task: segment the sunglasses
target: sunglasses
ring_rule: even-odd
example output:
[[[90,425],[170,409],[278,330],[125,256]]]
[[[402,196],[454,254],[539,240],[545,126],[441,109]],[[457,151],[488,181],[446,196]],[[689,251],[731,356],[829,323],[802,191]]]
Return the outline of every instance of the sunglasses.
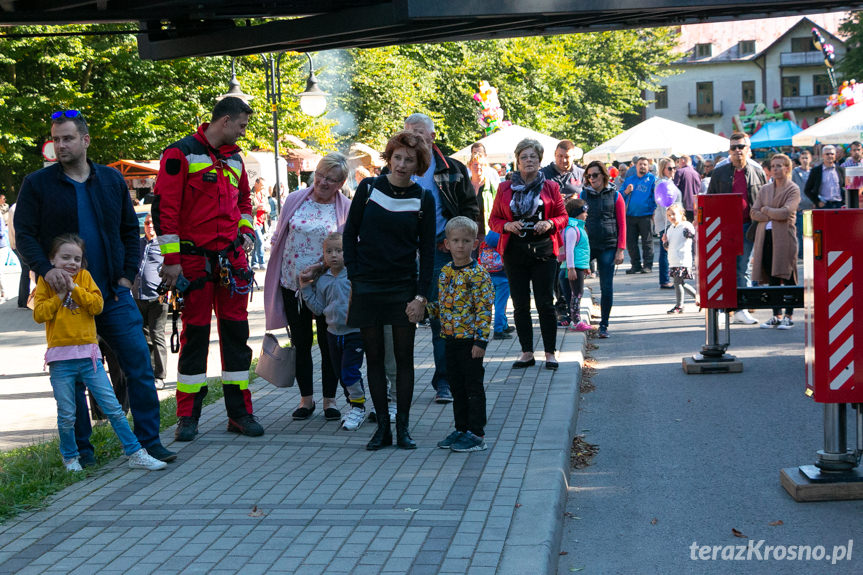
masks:
[[[731,151],[738,150],[744,150],[747,146],[744,144],[739,144],[735,145],[731,145],[730,148]]]
[[[320,182],[324,182],[325,181],[332,185],[339,184],[342,180],[331,178],[319,173],[315,172],[315,179]]]
[[[59,110],[51,114],[51,119],[54,120],[58,119],[62,117],[65,117],[70,119],[78,117],[81,113],[77,110]]]
[[[602,175],[601,173],[592,172],[594,173],[588,173],[587,176],[588,179],[600,178]]]

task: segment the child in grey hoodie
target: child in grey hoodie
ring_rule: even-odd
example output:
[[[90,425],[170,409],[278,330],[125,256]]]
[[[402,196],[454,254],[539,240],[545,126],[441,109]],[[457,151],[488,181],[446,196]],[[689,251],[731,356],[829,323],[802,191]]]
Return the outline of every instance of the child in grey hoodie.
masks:
[[[324,315],[328,325],[326,336],[334,369],[339,375],[341,383],[347,394],[352,409],[342,419],[342,428],[348,430],[357,430],[366,419],[364,382],[360,371],[363,362],[364,350],[360,330],[346,325],[351,293],[351,285],[344,265],[342,243],[342,234],[332,233],[326,237],[323,246],[323,256],[324,264],[328,269],[321,276],[314,280],[301,277],[301,293],[306,304],[315,315]],[[337,419],[342,416],[334,406],[324,410],[324,414],[327,419]],[[325,403],[332,398],[324,398]]]

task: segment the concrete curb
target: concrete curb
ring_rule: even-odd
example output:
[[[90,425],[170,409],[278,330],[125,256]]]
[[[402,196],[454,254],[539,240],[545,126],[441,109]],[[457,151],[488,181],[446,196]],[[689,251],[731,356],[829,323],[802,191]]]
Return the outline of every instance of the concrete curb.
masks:
[[[496,575],[553,574],[557,571],[568,489],[571,444],[577,425],[584,352],[588,339],[585,333],[566,332],[566,337],[580,339],[577,351],[568,352],[562,359],[558,377],[552,378],[542,416],[518,499],[519,507],[514,511],[513,518],[496,571]],[[582,315],[590,322],[590,297],[587,291],[580,305]]]

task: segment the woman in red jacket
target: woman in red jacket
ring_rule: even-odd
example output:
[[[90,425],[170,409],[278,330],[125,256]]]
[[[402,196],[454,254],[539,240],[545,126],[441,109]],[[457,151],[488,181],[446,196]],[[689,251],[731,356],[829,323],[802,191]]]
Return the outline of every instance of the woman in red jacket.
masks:
[[[525,139],[517,145],[515,151],[517,171],[513,173],[510,181],[501,182],[497,192],[489,221],[490,228],[502,235],[496,248],[502,256],[513,302],[516,330],[522,350],[521,355],[512,368],[525,368],[535,365],[533,331],[530,314],[531,284],[536,303],[545,353],[545,369],[558,369],[558,363],[555,357],[557,324],[553,303],[553,289],[557,268],[557,256],[560,245],[560,232],[567,224],[568,218],[558,184],[547,180],[539,170],[543,154],[543,147],[537,140]]]

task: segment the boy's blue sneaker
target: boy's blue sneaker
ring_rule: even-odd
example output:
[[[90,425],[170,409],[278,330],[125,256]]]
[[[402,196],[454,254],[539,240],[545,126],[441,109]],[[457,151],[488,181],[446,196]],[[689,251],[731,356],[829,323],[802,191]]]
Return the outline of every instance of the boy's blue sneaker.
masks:
[[[448,387],[446,388],[441,387],[437,391],[434,399],[436,403],[442,404],[451,403],[453,402],[453,398],[451,393]]]
[[[454,431],[445,438],[437,443],[437,447],[444,449],[450,449],[453,444],[464,434],[457,430]]]
[[[477,436],[468,431],[464,433],[451,445],[450,450],[457,452],[462,452],[483,451],[487,449],[487,445],[482,437]]]

